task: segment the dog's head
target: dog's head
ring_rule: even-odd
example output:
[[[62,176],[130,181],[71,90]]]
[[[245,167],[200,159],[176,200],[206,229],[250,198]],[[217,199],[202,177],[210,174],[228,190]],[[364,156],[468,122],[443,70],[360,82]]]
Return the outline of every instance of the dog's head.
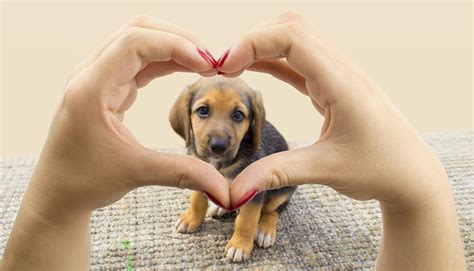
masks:
[[[250,136],[254,151],[259,149],[262,128],[265,120],[265,112],[261,95],[257,91],[253,90],[240,79],[236,78],[227,78],[220,76],[202,78],[184,90],[181,94],[171,110],[169,119],[173,130],[185,140],[188,147],[193,143],[197,156],[209,160],[228,161],[235,157],[245,136]]]

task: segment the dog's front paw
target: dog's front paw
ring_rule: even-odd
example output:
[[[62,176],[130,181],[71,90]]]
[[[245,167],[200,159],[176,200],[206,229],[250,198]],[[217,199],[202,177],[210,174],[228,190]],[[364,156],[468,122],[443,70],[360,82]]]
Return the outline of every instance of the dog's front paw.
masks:
[[[267,248],[271,246],[275,243],[276,239],[276,226],[268,223],[261,223],[258,225],[257,232],[255,238],[256,241],[259,247],[263,248]]]
[[[241,262],[248,259],[249,258],[253,248],[253,241],[255,241],[251,238],[244,238],[238,235],[234,234],[230,241],[228,243],[226,247],[226,259],[232,262]]]
[[[178,232],[183,233],[191,233],[197,230],[199,226],[203,223],[203,219],[197,214],[189,210],[186,211],[186,212],[181,215],[176,224],[176,228]]]
[[[212,202],[210,202],[210,204],[208,208],[206,216],[209,217],[220,217],[230,212],[226,210],[222,208],[221,208]]]

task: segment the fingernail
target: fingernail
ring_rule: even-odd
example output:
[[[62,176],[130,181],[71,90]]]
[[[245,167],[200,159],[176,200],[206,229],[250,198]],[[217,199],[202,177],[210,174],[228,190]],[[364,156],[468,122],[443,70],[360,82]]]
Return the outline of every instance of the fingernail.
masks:
[[[227,74],[225,72],[218,71],[217,73],[218,75]]]
[[[239,209],[242,206],[248,202],[257,194],[257,190],[253,189],[244,194],[241,198],[232,209],[233,210]]]
[[[217,61],[217,65],[216,68],[218,68],[222,66],[228,57],[230,52],[230,48],[226,50]]]
[[[216,69],[217,67],[217,61],[212,54],[207,48],[205,52],[208,56],[209,56],[212,63],[213,69]]]
[[[201,57],[212,66],[212,67],[214,70],[217,64],[215,60],[211,60],[211,57],[201,50],[200,48],[196,47],[197,50]]]
[[[205,191],[204,192],[208,198],[209,199],[214,203],[220,207],[224,209],[228,209],[227,208],[223,206],[223,204],[219,201],[211,194]]]

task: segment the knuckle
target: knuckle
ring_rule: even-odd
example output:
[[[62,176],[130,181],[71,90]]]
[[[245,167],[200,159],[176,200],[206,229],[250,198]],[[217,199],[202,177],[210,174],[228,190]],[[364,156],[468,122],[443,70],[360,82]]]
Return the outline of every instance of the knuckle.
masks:
[[[303,16],[299,13],[292,10],[286,12],[282,15],[282,19],[288,20],[291,21],[299,21],[303,20]]]
[[[285,12],[282,16],[281,14],[280,21],[283,22],[296,22],[303,23],[305,19],[304,18],[301,14],[292,10]]]
[[[95,113],[96,106],[100,103],[100,99],[97,98],[101,95],[96,91],[99,85],[90,80],[90,72],[85,71],[81,71],[71,76],[67,82],[65,87],[63,96],[61,100],[59,108],[64,110],[74,115],[83,116],[94,111]],[[84,108],[92,109],[85,113]]]
[[[152,17],[148,15],[144,14],[139,14],[130,19],[129,24],[130,27],[144,26],[148,24],[152,19]]]
[[[252,48],[255,48],[255,46],[257,43],[257,36],[255,32],[251,32],[253,33],[249,33],[244,36],[244,40],[250,44],[251,46],[252,44]]]
[[[269,189],[274,189],[286,186],[288,186],[289,182],[289,179],[287,174],[282,170],[277,168],[278,169],[273,169],[270,174],[270,185]]]
[[[131,26],[133,27],[128,27],[122,34],[122,40],[127,43],[130,43],[136,40],[140,32],[140,28],[139,27]]]
[[[289,46],[290,48],[291,44],[297,43],[309,35],[306,31],[301,23],[293,21],[289,21],[283,24],[282,25],[283,30],[281,31],[287,34],[283,35],[285,43]]]
[[[70,110],[75,108],[81,98],[81,94],[82,92],[83,86],[81,82],[82,80],[78,79],[77,76],[72,76],[74,77],[69,80],[68,80],[62,100],[61,106],[63,109],[67,109]]]
[[[183,173],[182,173],[177,176],[175,184],[177,185],[175,186],[182,189],[186,188],[189,188],[189,178],[187,174]]]
[[[288,21],[283,24],[285,28],[285,29],[289,31],[289,33],[297,34],[302,32],[302,24],[300,22],[291,20],[292,21]]]
[[[249,45],[250,45],[250,48],[252,48],[254,56],[255,55],[257,55],[258,41],[258,40],[261,35],[261,29],[255,31],[249,32],[245,34],[244,35],[242,40]]]

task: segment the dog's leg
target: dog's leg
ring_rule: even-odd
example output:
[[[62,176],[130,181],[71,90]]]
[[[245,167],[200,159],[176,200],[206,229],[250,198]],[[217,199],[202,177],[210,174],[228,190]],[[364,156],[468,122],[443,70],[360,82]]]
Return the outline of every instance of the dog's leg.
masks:
[[[221,217],[230,212],[218,206],[211,201],[209,201],[209,208],[208,208],[206,216],[209,217]],[[228,182],[230,183],[229,180]]]
[[[205,217],[208,206],[208,199],[202,192],[192,191],[190,199],[190,206],[180,217],[176,225],[177,231],[181,233],[188,233],[196,231],[199,226],[204,222]]]
[[[275,243],[276,237],[276,229],[279,216],[277,209],[288,200],[288,195],[280,195],[270,198],[268,202],[265,203],[263,207],[261,221],[260,219],[255,237],[255,239],[259,247],[267,248],[271,246]]]
[[[241,262],[249,257],[253,248],[254,238],[257,229],[257,225],[259,220],[262,207],[262,202],[250,202],[241,208],[238,215],[236,219],[236,223],[234,233],[231,239],[228,243],[226,247],[226,256],[228,260],[235,262]]]

